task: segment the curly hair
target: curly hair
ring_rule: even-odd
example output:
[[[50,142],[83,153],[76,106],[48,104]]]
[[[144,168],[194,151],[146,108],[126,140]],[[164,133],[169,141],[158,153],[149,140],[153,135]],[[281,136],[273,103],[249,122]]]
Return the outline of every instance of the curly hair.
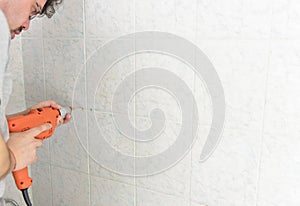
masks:
[[[41,12],[42,17],[44,15],[45,15],[49,18],[51,18],[55,12],[55,10],[56,6],[62,3],[62,0],[47,0],[47,1],[44,6]]]

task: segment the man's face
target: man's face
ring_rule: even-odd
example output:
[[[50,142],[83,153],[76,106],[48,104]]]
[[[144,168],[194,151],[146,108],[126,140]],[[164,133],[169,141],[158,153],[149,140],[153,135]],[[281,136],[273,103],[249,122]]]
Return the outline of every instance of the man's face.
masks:
[[[7,19],[8,23],[11,33],[11,39],[13,39],[16,35],[20,34],[22,30],[27,30],[29,27],[30,21],[29,17],[33,15],[36,12],[41,10],[45,4],[47,0],[9,0],[9,4],[5,10],[3,11]]]

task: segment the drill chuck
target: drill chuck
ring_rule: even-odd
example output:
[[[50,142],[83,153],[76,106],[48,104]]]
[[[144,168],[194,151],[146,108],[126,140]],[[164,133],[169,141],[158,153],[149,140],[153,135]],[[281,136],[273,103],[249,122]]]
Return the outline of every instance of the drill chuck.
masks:
[[[67,114],[71,114],[72,110],[72,108],[70,107],[61,107],[63,108],[59,109],[59,112],[62,118],[65,119],[65,118]]]

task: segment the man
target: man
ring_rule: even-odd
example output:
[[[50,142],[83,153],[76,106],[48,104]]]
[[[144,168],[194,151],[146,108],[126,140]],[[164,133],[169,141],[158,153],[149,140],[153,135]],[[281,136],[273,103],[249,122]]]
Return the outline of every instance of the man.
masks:
[[[12,39],[23,31],[29,29],[30,20],[37,16],[45,15],[49,18],[55,13],[54,6],[62,2],[59,0],[0,0],[0,206],[5,204],[2,198],[4,191],[4,182],[3,180],[8,173],[12,171],[21,169],[31,164],[36,161],[36,149],[42,145],[42,141],[34,138],[36,136],[42,132],[51,128],[51,124],[45,124],[20,133],[9,133],[5,114],[5,110],[11,90],[11,86],[12,82],[7,71],[8,57],[8,53],[10,42],[10,38]],[[31,109],[50,106],[55,108],[59,108],[61,107],[52,101],[46,101],[35,105],[29,109]],[[58,124],[66,123],[70,121],[71,116],[69,114],[65,120],[58,119]],[[26,114],[29,110],[22,112]]]

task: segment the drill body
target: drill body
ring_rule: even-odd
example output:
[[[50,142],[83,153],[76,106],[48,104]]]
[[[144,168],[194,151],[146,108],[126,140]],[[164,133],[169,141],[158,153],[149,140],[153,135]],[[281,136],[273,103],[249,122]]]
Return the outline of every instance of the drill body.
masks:
[[[52,126],[50,129],[41,133],[37,136],[35,138],[41,139],[43,140],[51,136],[53,133],[56,127],[57,121],[57,119],[60,115],[60,111],[57,109],[50,107],[46,107],[44,108],[40,108],[31,110],[28,114],[24,115],[22,115],[11,118],[8,119],[8,123],[9,131],[12,132],[22,132],[41,125],[46,123],[50,123]],[[32,185],[32,180],[28,175],[28,168],[26,167],[22,169],[17,171],[12,172],[17,186],[20,190],[28,188]]]
[[[57,109],[50,107],[46,107],[44,108],[40,108],[31,110],[28,114],[14,117],[8,119],[8,127],[10,132],[22,132],[38,126],[42,125],[49,122],[52,126],[50,129],[41,133],[37,136],[35,138],[43,140],[50,137],[53,133],[57,125],[57,120],[60,116],[64,119],[67,113],[71,113],[72,107],[67,108],[63,107],[61,109]],[[13,176],[18,189],[22,191],[24,199],[27,205],[31,205],[27,191],[27,190],[32,184],[32,178],[28,174],[28,168],[27,167],[13,172]]]

